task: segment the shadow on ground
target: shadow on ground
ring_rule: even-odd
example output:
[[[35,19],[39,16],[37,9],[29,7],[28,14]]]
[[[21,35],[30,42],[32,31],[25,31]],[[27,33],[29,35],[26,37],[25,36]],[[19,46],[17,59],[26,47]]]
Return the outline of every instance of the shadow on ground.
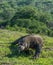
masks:
[[[9,48],[11,52],[12,53],[10,53],[6,56],[10,58],[13,57],[20,57],[18,56],[24,57],[22,56],[27,57],[29,57],[27,56],[33,55],[33,51],[32,50],[22,51],[20,54],[18,51],[18,45],[13,45],[11,42],[11,46],[10,44]]]

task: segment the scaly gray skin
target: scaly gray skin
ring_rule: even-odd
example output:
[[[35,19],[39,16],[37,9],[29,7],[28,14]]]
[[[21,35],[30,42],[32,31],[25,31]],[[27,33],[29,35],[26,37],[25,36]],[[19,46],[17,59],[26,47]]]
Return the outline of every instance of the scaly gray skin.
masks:
[[[38,58],[40,54],[42,49],[43,41],[41,37],[36,35],[28,35],[24,36],[19,39],[18,38],[17,44],[18,42],[18,48],[19,52],[26,50],[29,50],[27,49],[31,48],[36,50],[34,57],[33,55],[33,58]]]

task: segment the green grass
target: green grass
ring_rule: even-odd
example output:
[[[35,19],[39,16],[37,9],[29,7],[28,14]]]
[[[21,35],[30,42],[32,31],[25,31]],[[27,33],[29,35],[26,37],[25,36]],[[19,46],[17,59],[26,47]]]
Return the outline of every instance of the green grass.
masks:
[[[34,59],[31,59],[31,58],[33,54],[28,54],[27,56],[24,52],[19,55],[17,51],[17,46],[12,46],[11,43],[13,41],[24,35],[28,34],[26,33],[24,33],[16,31],[4,30],[0,29],[0,65],[6,65],[4,64],[9,65],[53,65],[53,37],[50,37],[43,35],[42,36],[44,40],[44,44],[42,54],[41,52],[40,58],[36,59],[32,60]]]

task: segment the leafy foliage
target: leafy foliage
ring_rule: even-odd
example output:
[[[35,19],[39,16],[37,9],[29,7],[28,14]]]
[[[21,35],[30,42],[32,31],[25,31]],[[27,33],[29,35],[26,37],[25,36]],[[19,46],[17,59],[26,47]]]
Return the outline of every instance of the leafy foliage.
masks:
[[[3,1],[4,0],[0,1],[0,27],[3,28],[7,28],[11,30],[16,30],[21,29],[21,28],[26,30],[26,32],[31,33],[39,33],[43,34],[41,33],[51,36],[53,36],[53,16],[52,12],[53,11],[52,8],[53,8],[52,6],[53,4],[52,5],[53,1],[51,0],[52,1],[46,0],[48,1],[45,0],[41,1],[43,0],[36,1],[38,0],[5,0]],[[48,10],[48,6],[49,8],[49,10]],[[50,9],[51,11],[49,12]]]
[[[53,19],[51,15],[52,14],[45,13],[47,12],[43,13],[43,12],[38,10],[38,9],[31,7],[22,7],[18,9],[18,10],[15,14],[10,21],[10,23],[9,21],[7,25],[10,25],[11,27],[18,26],[26,29],[27,32],[32,33],[43,33],[47,35],[53,36],[53,33],[51,33],[53,30],[52,30],[50,25],[49,24],[51,20],[52,22]],[[53,26],[52,27],[53,29]]]

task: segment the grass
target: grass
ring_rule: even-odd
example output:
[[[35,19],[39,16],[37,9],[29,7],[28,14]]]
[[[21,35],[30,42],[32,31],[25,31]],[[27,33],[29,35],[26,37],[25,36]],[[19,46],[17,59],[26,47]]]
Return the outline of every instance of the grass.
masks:
[[[53,37],[50,37],[43,35],[42,36],[44,40],[44,45],[43,50],[40,56],[40,58],[36,59],[31,59],[31,58],[33,54],[29,54],[27,55],[23,52],[19,55],[17,51],[17,46],[12,46],[11,42],[15,40],[24,35],[26,35],[26,33],[22,33],[17,31],[13,31],[2,29],[4,30],[0,29],[0,65],[53,65]]]

